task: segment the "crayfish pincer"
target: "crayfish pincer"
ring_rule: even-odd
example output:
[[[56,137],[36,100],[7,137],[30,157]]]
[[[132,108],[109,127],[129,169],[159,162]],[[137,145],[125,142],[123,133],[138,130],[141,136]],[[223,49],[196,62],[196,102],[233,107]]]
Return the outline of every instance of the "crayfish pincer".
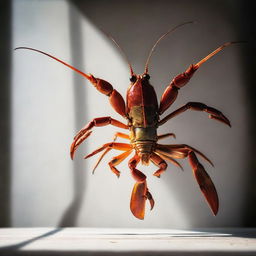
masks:
[[[162,118],[165,111],[168,110],[176,99],[181,88],[186,85],[202,64],[219,52],[225,47],[238,42],[228,42],[222,45],[195,64],[192,64],[182,73],[173,78],[163,93],[159,104],[154,87],[150,83],[150,77],[148,69],[151,56],[157,44],[166,36],[178,28],[191,22],[186,22],[170,30],[161,36],[156,42],[152,48],[146,61],[144,72],[141,74],[134,73],[132,66],[121,48],[113,38],[109,36],[112,41],[116,44],[125,56],[130,72],[130,84],[127,89],[126,102],[120,93],[108,82],[100,78],[97,78],[90,74],[86,74],[56,57],[42,51],[33,48],[25,47],[19,47],[15,49],[23,49],[35,51],[45,55],[67,66],[84,77],[101,93],[107,96],[111,105],[117,113],[125,119],[125,123],[119,121],[109,116],[95,118],[83,127],[76,135],[71,145],[70,152],[72,160],[75,153],[80,144],[91,135],[93,128],[110,125],[126,130],[126,133],[116,132],[113,141],[105,144],[85,157],[86,159],[102,152],[92,172],[94,172],[99,163],[111,149],[122,151],[122,153],[112,158],[108,164],[112,172],[119,178],[120,172],[116,167],[133,153],[132,157],[128,162],[128,167],[135,182],[132,192],[130,204],[131,211],[136,218],[144,219],[146,201],[148,200],[152,210],[154,206],[154,200],[148,188],[145,174],[136,168],[140,161],[143,165],[147,165],[152,162],[157,168],[153,175],[159,178],[164,173],[168,166],[167,162],[182,168],[177,159],[182,159],[187,158],[200,189],[215,216],[218,212],[219,204],[218,194],[210,177],[203,166],[199,161],[198,157],[208,162],[213,165],[211,161],[202,153],[193,147],[185,144],[159,144],[160,140],[176,136],[172,133],[158,135],[157,128],[178,115],[188,110],[204,111],[208,114],[210,118],[231,126],[230,122],[226,116],[218,110],[205,104],[198,102],[190,102],[179,108]],[[116,142],[117,137],[127,139],[127,143]]]

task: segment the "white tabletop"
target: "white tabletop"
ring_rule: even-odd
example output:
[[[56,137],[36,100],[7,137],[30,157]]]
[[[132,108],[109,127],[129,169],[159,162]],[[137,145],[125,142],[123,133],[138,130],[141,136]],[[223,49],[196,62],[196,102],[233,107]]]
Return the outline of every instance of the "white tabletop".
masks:
[[[85,228],[0,228],[0,255],[64,255],[162,255],[167,255],[186,256],[195,255],[199,256],[220,255],[247,255],[256,256],[256,229],[209,229],[189,231],[190,230],[150,229],[107,229]]]

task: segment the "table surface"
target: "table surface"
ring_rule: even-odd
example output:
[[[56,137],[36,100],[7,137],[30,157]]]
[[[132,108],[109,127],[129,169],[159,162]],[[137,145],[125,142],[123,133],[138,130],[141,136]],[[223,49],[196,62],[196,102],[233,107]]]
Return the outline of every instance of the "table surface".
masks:
[[[71,228],[0,228],[0,255],[8,256],[9,255],[70,255],[106,255],[165,255],[186,256],[195,255],[199,256],[228,255],[232,256],[241,255],[247,255],[256,256],[256,228],[246,229],[212,229],[188,230],[152,229],[125,229]]]

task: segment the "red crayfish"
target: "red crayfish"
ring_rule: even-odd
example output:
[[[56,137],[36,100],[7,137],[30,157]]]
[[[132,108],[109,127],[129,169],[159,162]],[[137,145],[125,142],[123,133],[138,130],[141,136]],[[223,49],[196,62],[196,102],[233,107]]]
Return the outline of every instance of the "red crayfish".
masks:
[[[75,151],[82,142],[92,134],[92,128],[110,125],[128,130],[129,134],[118,132],[116,133],[113,141],[105,144],[84,158],[88,158],[98,153],[103,151],[93,171],[108,151],[112,149],[123,151],[124,152],[114,157],[108,164],[113,173],[119,178],[120,173],[116,166],[126,159],[133,152],[135,152],[128,164],[132,176],[136,182],[131,195],[130,208],[134,216],[140,219],[144,219],[146,199],[150,201],[151,211],[154,206],[154,200],[147,186],[146,175],[137,169],[137,166],[140,161],[143,165],[147,165],[151,162],[157,166],[158,170],[154,172],[154,176],[159,177],[167,168],[167,161],[181,168],[181,165],[174,159],[188,159],[200,188],[214,215],[218,212],[219,204],[218,195],[214,185],[211,179],[198,159],[197,155],[212,164],[212,162],[202,153],[196,149],[186,144],[159,144],[158,141],[171,136],[176,137],[173,133],[158,135],[157,128],[176,116],[187,110],[203,111],[209,114],[209,118],[214,119],[230,126],[230,121],[218,110],[199,102],[190,102],[174,111],[163,118],[160,118],[165,111],[171,106],[177,97],[180,88],[187,84],[197,69],[206,61],[227,46],[237,42],[228,42],[219,47],[197,63],[190,65],[186,71],[176,76],[170,83],[165,90],[158,105],[156,93],[153,87],[150,83],[150,78],[148,70],[149,61],[156,46],[166,35],[179,27],[192,22],[187,22],[178,26],[164,34],[158,39],[151,50],[146,62],[145,69],[143,74],[135,74],[129,61],[125,55],[130,71],[130,79],[131,83],[128,88],[126,98],[126,103],[118,91],[114,89],[112,85],[104,80],[85,73],[57,58],[49,54],[36,49],[25,47],[19,47],[15,49],[26,49],[35,51],[46,55],[67,66],[86,78],[98,91],[109,97],[110,104],[118,114],[125,118],[126,123],[123,123],[109,116],[95,118],[87,124],[76,135],[70,149],[71,158],[73,159]],[[127,139],[130,143],[120,143],[115,141],[117,137]],[[111,38],[118,47],[123,51],[113,38]]]

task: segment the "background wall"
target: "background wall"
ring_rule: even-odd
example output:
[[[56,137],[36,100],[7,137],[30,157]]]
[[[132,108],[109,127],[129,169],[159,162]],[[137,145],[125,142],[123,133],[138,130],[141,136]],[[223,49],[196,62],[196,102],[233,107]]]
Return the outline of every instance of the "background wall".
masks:
[[[10,225],[10,163],[11,159],[10,150],[10,122],[11,96],[10,92],[11,74],[11,19],[11,2],[7,1],[0,1],[0,21],[3,25],[0,40],[0,56],[1,54],[0,63],[1,67],[0,74],[0,82],[1,86],[0,101],[1,116],[0,127],[1,134],[0,139],[0,206],[0,226],[4,227]]]
[[[245,39],[250,41],[245,45],[235,45],[226,49],[200,68],[189,84],[180,91],[179,98],[173,106],[173,110],[190,101],[199,101],[223,111],[233,124],[232,129],[208,119],[206,114],[189,111],[170,121],[158,133],[175,132],[177,137],[176,141],[166,140],[166,143],[186,143],[203,151],[215,163],[215,168],[211,168],[207,163],[203,163],[215,183],[220,197],[221,208],[217,218],[212,216],[199,191],[186,160],[182,161],[185,171],[181,172],[171,165],[161,179],[151,176],[156,167],[138,167],[148,175],[148,184],[156,202],[155,209],[151,212],[147,211],[146,219],[142,221],[135,219],[129,211],[129,201],[132,188],[134,182],[130,176],[126,162],[118,168],[123,172],[119,180],[108,170],[107,161],[118,152],[109,154],[99,167],[94,176],[90,173],[95,159],[84,161],[81,157],[107,141],[111,141],[114,131],[113,127],[96,128],[88,141],[81,146],[73,163],[69,158],[69,146],[76,131],[94,117],[110,115],[114,118],[121,119],[110,107],[107,99],[81,77],[65,67],[44,56],[26,51],[13,52],[13,68],[11,102],[11,132],[11,214],[11,226],[85,226],[187,228],[194,227],[254,225],[250,218],[255,211],[247,206],[255,199],[251,185],[253,166],[253,156],[250,152],[253,142],[253,122],[249,120],[251,106],[249,97],[250,73],[248,69],[248,52],[252,46],[250,40],[254,38],[249,32],[249,16],[242,12],[244,6],[238,1],[158,1],[45,1],[14,0],[12,8],[12,48],[19,46],[29,46],[43,50],[63,59],[80,69],[107,80],[124,96],[130,79],[128,69],[119,52],[101,30],[108,32],[118,41],[129,57],[136,72],[141,73],[148,53],[156,39],[170,28],[187,21],[198,20],[197,25],[188,25],[180,29],[160,43],[152,58],[150,66],[151,81],[155,88],[159,98],[172,77],[185,70],[191,63],[195,63],[224,42]]]

